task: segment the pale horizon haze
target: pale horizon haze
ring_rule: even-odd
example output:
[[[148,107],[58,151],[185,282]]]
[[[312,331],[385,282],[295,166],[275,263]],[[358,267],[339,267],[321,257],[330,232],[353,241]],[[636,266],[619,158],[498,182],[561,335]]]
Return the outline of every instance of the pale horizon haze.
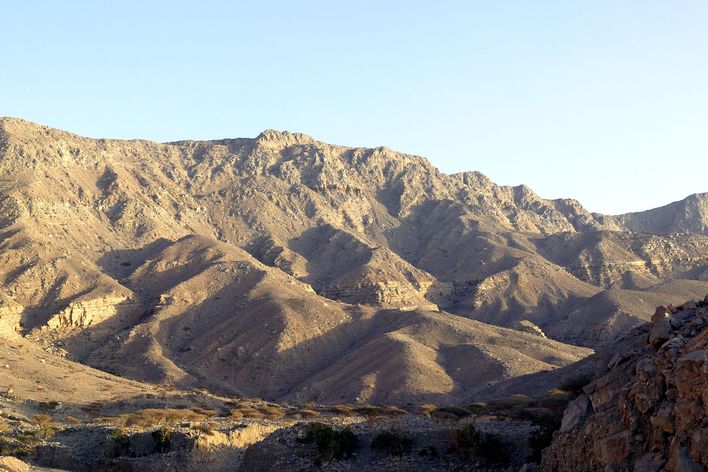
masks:
[[[12,116],[92,137],[148,139],[158,141],[252,137],[269,128],[306,133],[321,141],[350,146],[386,146],[399,151],[424,156],[445,173],[479,170],[500,185],[526,184],[544,198],[576,198],[590,211],[615,214],[658,207],[708,189],[708,1],[561,2],[283,1],[238,2],[134,1],[0,1],[0,116]]]

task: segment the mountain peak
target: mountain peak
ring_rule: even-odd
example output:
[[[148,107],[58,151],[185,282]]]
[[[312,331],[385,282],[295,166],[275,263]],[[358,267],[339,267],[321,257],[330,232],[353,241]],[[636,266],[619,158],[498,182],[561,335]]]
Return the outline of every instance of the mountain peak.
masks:
[[[295,144],[311,144],[315,142],[314,138],[308,135],[301,133],[296,133],[272,129],[266,129],[255,138],[256,142],[266,144],[292,145]]]

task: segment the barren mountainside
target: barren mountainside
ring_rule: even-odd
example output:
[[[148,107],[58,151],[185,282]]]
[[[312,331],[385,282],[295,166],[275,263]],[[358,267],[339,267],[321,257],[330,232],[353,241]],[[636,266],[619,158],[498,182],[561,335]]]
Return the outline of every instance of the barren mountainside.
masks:
[[[203,386],[218,392],[292,400],[397,402],[453,401],[501,380],[567,365],[647,319],[654,306],[702,297],[708,292],[708,237],[706,233],[705,193],[651,211],[614,217],[590,214],[575,200],[545,200],[526,187],[501,187],[476,171],[446,176],[424,159],[384,149],[347,148],[318,142],[306,135],[268,130],[255,138],[167,143],[90,139],[12,118],[0,119],[0,308],[6,330],[17,331],[40,347],[63,350],[69,358],[135,380],[187,387]]]

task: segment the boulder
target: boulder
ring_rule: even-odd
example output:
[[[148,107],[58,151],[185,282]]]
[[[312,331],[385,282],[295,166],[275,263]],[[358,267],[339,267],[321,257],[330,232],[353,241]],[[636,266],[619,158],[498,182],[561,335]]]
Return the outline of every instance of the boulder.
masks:
[[[649,343],[653,345],[658,343],[662,343],[671,337],[672,329],[670,320],[673,313],[666,307],[660,306],[656,310],[651,319],[652,320],[652,324],[649,336]]]
[[[567,432],[572,430],[580,422],[585,419],[586,415],[587,415],[590,404],[588,397],[584,395],[581,395],[569,404],[565,411],[562,419],[561,432]]]

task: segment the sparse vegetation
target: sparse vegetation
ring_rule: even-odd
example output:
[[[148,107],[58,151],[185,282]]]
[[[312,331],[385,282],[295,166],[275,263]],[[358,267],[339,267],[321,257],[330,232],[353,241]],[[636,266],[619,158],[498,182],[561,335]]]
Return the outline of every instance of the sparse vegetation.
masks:
[[[214,428],[213,430],[210,426],[204,425],[196,425],[192,427],[192,429],[198,431],[203,434],[209,436],[213,436],[215,433]]]
[[[372,417],[383,416],[383,411],[381,407],[370,405],[362,405],[354,408],[357,414],[364,416]]]
[[[282,407],[275,405],[263,405],[255,406],[243,405],[233,409],[230,413],[230,418],[233,420],[239,420],[243,418],[266,418],[274,420],[282,418],[286,415],[286,411]]]
[[[371,448],[385,453],[391,455],[400,456],[409,453],[412,447],[412,440],[409,435],[402,431],[393,429],[394,430],[382,431],[376,434],[372,440],[371,444]]]
[[[315,410],[303,408],[304,409],[299,409],[294,412],[293,416],[301,415],[299,416],[302,418],[310,418],[315,417],[320,415],[320,412]]]
[[[152,436],[155,441],[158,452],[163,453],[167,452],[169,450],[171,437],[172,435],[172,430],[164,426],[152,432]]]
[[[316,444],[318,451],[322,457],[329,460],[336,459],[345,459],[350,458],[356,449],[358,443],[358,439],[349,427],[339,431],[335,430],[331,427],[322,423],[314,422],[307,425],[302,442]]]
[[[330,408],[331,411],[339,415],[339,416],[343,416],[347,417],[354,416],[356,413],[352,407],[351,406],[339,404],[340,405],[335,405]]]
[[[109,438],[113,441],[122,446],[127,446],[128,442],[128,436],[124,428],[117,428],[110,433]]]
[[[461,406],[446,406],[438,408],[431,413],[431,416],[441,419],[461,419],[466,417],[472,414],[470,410]]]
[[[56,401],[49,401],[45,402],[38,402],[39,409],[40,408],[46,410],[53,410],[57,409],[60,405],[60,403]]]
[[[267,405],[260,408],[259,410],[263,416],[269,419],[279,419],[285,416],[285,411],[281,407],[273,405]]]
[[[497,435],[491,434],[482,434],[482,438],[479,445],[478,455],[488,463],[492,465],[505,467],[510,463],[511,459],[508,449]]]
[[[40,439],[48,439],[54,435],[55,431],[56,424],[51,416],[46,414],[38,414],[34,416],[34,419],[38,428],[37,433],[37,437]]]
[[[13,438],[2,436],[0,436],[0,456],[10,456],[22,458],[30,454],[36,447],[39,443],[39,440],[34,432],[27,431]]]
[[[481,436],[479,432],[472,423],[467,423],[455,432],[455,437],[457,448],[466,455],[472,456],[477,453],[481,440]]]
[[[197,413],[190,409],[144,409],[120,416],[117,421],[127,426],[134,426],[144,428],[148,428],[161,425],[172,425],[177,422],[196,422],[203,421],[207,419],[205,415]]]
[[[398,416],[407,414],[408,413],[404,410],[395,406],[391,405],[392,406],[389,406],[384,409],[384,413],[387,415],[394,416]]]
[[[74,425],[81,424],[81,420],[73,416],[70,415],[65,417],[65,421],[70,424]]]
[[[554,414],[550,414],[537,418],[533,422],[539,428],[531,434],[529,438],[529,445],[532,450],[532,454],[529,456],[529,460],[535,462],[540,462],[543,449],[544,449],[550,445],[553,437],[553,433],[560,428],[562,417],[562,415]]]
[[[488,464],[498,466],[505,466],[509,464],[511,459],[507,448],[497,435],[479,432],[471,422],[456,430],[455,438],[457,447],[463,455],[469,458],[474,457],[478,457],[484,459]]]
[[[219,415],[220,411],[215,409],[204,408],[196,407],[191,408],[191,409],[194,413],[208,417],[214,417]]]

